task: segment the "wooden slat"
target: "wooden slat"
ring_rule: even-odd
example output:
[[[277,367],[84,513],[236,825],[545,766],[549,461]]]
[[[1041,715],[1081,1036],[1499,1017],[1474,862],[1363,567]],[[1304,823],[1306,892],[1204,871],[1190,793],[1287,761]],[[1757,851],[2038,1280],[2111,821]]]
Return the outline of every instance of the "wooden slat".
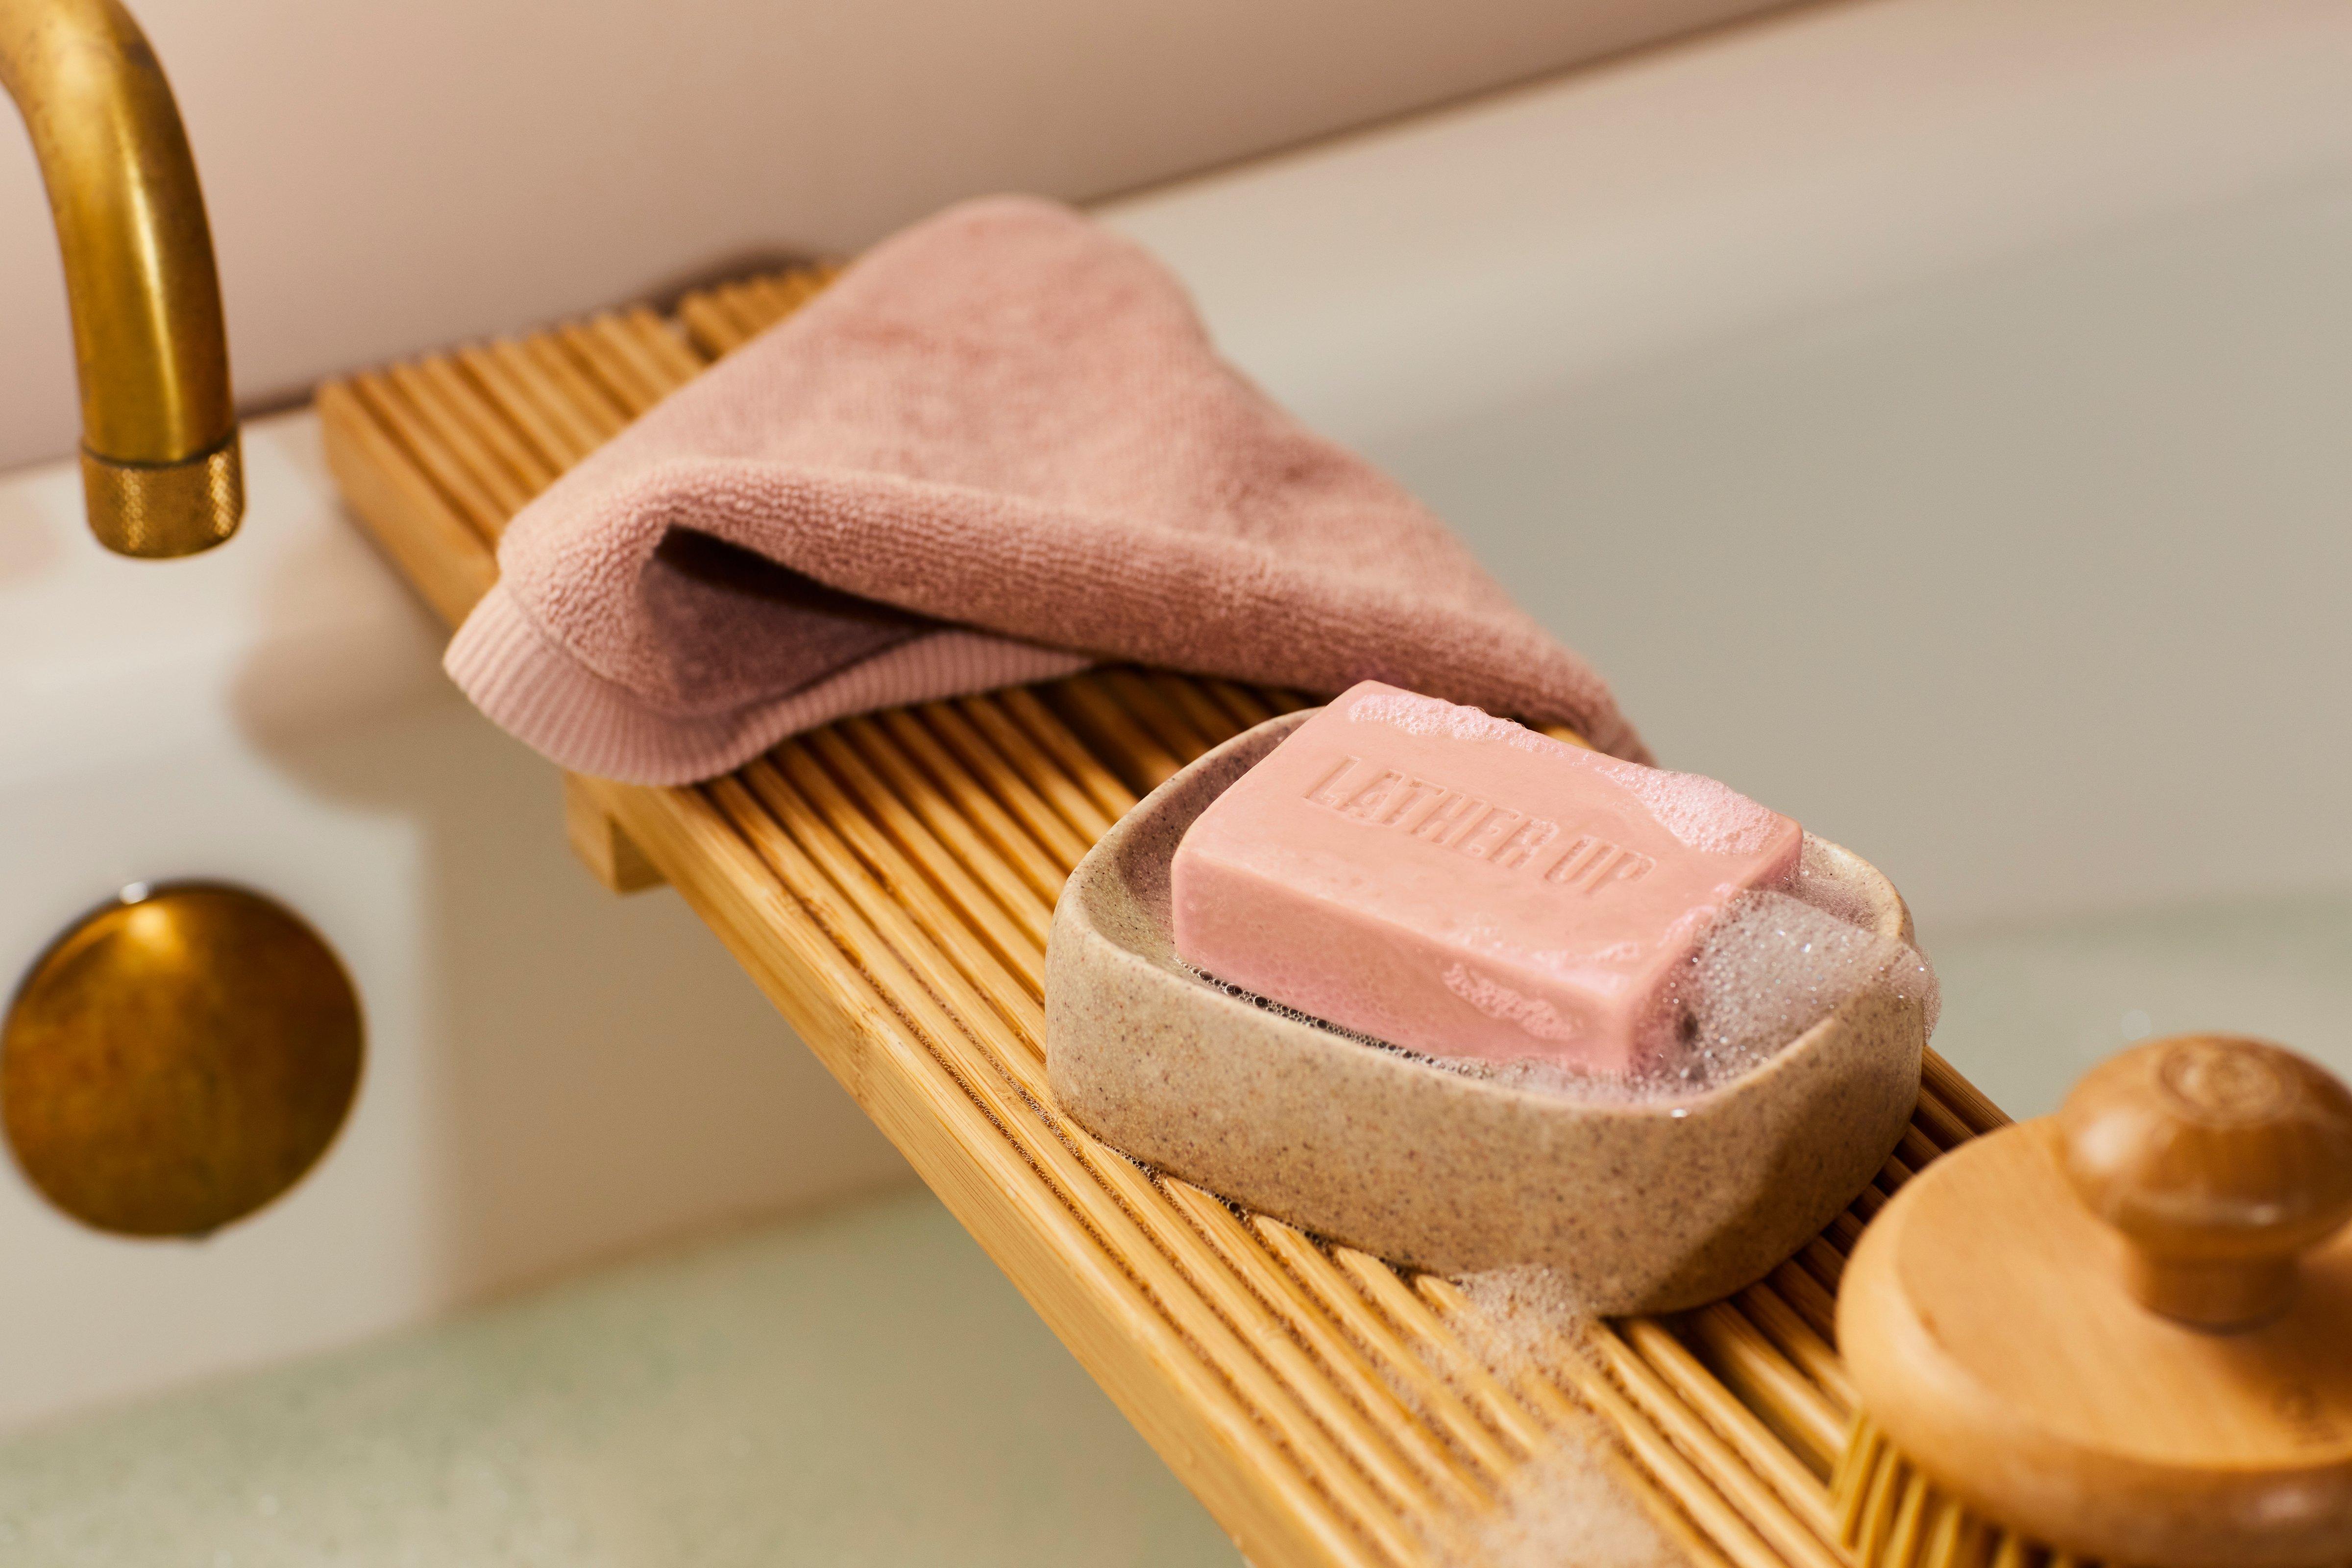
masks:
[[[1179,757],[1121,705],[1098,676],[1087,673],[1041,688],[1049,703],[1108,762],[1124,784],[1139,796],[1163,783],[1181,766]]]
[[[971,929],[988,952],[1009,969],[1033,995],[1043,998],[1042,941],[1034,925],[1024,926],[980,886],[968,868],[900,802],[837,733],[829,731],[778,749],[772,758],[832,819],[861,824],[849,830],[860,851],[900,899],[937,930]]]
[[[1117,819],[1044,751],[1030,731],[1014,719],[1003,697],[1022,694],[992,694],[961,700],[957,707],[989,741],[1038,797],[1050,803],[1078,845],[1090,846]]]
[[[1853,1403],[1832,1343],[1834,1285],[1861,1226],[1911,1173],[2000,1116],[1932,1052],[1918,1114],[1876,1185],[1769,1281],[1672,1323],[1630,1320],[1531,1363],[1486,1359],[1506,1337],[1453,1282],[1392,1268],[1138,1166],[1055,1114],[1043,1065],[1043,956],[1054,898],[1088,845],[1181,764],[1251,725],[1312,702],[1307,694],[1112,668],[1068,679],[829,724],[706,786],[661,790],[567,778],[566,814],[587,858],[616,884],[667,879],[1256,1563],[1409,1564],[1454,1549],[1509,1491],[1513,1478],[1566,1443],[1586,1447],[1700,1568],[1832,1568],[1828,1479]],[[634,308],[355,377],[320,389],[319,404],[335,477],[394,563],[453,624],[495,581],[494,542],[515,510],[638,414],[807,301],[830,272],[810,269],[690,294],[670,319]]]
[[[1940,1102],[1969,1133],[1980,1135],[2010,1124],[2011,1119],[1931,1047],[1925,1051],[1923,1098]]]
[[[1772,1441],[1769,1430],[1692,1362],[1674,1359],[1680,1347],[1656,1323],[1635,1320],[1626,1329],[1655,1354],[1654,1362],[1635,1352],[1624,1337],[1603,1324],[1590,1336],[1608,1373],[1643,1416],[1655,1425],[1779,1554],[1800,1568],[1843,1568],[1823,1533],[1832,1528],[1829,1509],[1818,1490],[1818,1478]],[[1703,1410],[1724,1417],[1709,1421]]]
[[[564,399],[602,442],[625,426],[631,416],[627,405],[618,402],[604,384],[595,379],[555,334],[535,334],[521,342],[521,358],[528,363],[527,373],[541,382],[546,397]]]
[[[502,508],[466,462],[465,455],[439,441],[432,426],[398,384],[384,374],[363,374],[346,384],[383,432],[419,468],[431,485],[439,491],[450,511],[462,520],[479,544],[494,545],[509,512]]]
[[[401,446],[396,436],[368,410],[349,384],[329,384],[316,397],[330,468],[348,502],[363,519],[397,519],[397,526],[375,528],[377,540],[393,563],[447,624],[460,622],[497,581],[496,561],[478,533]]]
[[[710,293],[705,292],[690,296],[680,303],[680,321],[696,346],[710,358],[719,358],[739,346],[749,336],[742,323]]]
[[[1071,778],[1103,816],[1106,828],[1137,804],[1139,796],[1115,777],[1107,761],[1087,748],[1064,722],[1045,706],[1034,690],[1013,689],[992,695],[1009,719]]]
[[[457,351],[457,363],[483,393],[499,420],[507,425],[543,459],[551,474],[558,474],[586,455],[597,439],[566,404],[539,397],[535,384],[518,376],[506,358],[487,345],[474,344]]]
[[[845,721],[839,728],[859,752],[880,773],[898,799],[916,814],[1042,948],[1063,872],[1032,843],[1025,857],[1030,868],[1027,876],[996,847],[1001,843],[1021,844],[1022,833],[951,761],[938,753],[911,714],[901,713]],[[940,770],[963,787],[942,786],[905,742],[910,732],[919,746],[932,750]],[[988,807],[988,821],[974,820],[983,803]]]
[[[998,748],[966,717],[963,709],[942,702],[924,704],[919,711],[921,722],[986,792],[1009,820],[1017,823],[1045,858],[1047,879],[1039,891],[1057,890],[1063,878],[1092,843],[1049,806]]]
[[[436,355],[409,366],[394,366],[389,374],[402,383],[446,442],[468,454],[469,463],[509,517],[561,471],[538,454],[518,430],[496,414],[448,357]]]
[[[1739,1463],[1769,1486],[1780,1503],[1814,1538],[1790,1555],[1829,1548],[1835,1540],[1835,1520],[1820,1488],[1820,1478],[1783,1444],[1756,1413],[1717,1381],[1678,1339],[1655,1321],[1634,1319],[1622,1325],[1622,1343],[1645,1364],[1647,1372],[1671,1388],[1676,1403],[1700,1415],[1707,1426],[1736,1452]],[[1758,1510],[1750,1509],[1748,1518],[1761,1525]]]

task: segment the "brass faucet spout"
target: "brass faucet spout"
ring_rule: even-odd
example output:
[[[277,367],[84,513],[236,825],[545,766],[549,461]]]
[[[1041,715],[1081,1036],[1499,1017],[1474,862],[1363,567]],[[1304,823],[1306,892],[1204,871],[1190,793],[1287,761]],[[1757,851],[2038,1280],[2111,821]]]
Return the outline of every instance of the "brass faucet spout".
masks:
[[[23,114],[46,184],[64,262],[81,392],[86,506],[91,529],[108,548],[134,556],[176,556],[208,549],[234,533],[244,508],[241,465],[215,262],[194,164],[171,89],[142,32],[118,0],[0,0],[0,79]]]

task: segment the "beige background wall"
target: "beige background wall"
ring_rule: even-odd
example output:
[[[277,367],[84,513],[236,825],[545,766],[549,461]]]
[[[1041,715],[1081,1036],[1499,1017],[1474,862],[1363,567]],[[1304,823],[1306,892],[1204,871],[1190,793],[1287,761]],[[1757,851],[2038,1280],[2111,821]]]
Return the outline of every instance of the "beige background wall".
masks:
[[[1103,195],[1463,95],[1768,5],[1768,0],[1485,0],[1469,6],[1415,0],[828,0],[788,5],[734,0],[131,0],[174,81],[205,176],[220,258],[240,391],[249,399],[293,391],[338,368],[620,298],[763,249],[850,249],[955,196],[1016,186],[1076,198]],[[0,146],[0,468],[70,450],[76,431],[66,312],[36,171],[20,135],[4,130]]]

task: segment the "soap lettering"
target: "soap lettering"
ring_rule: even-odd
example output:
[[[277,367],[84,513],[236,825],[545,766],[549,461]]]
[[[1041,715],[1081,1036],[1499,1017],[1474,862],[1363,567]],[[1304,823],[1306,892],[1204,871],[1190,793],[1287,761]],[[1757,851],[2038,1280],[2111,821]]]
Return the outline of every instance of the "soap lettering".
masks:
[[[1335,786],[1360,763],[1361,759],[1349,755],[1343,757],[1322,775],[1306,793],[1306,798],[1312,804],[1338,807],[1347,796]]]
[[[1475,829],[1465,835],[1454,847],[1471,858],[1486,858],[1499,846],[1523,819],[1521,814],[1507,808],[1496,807],[1478,824]]]
[[[1656,863],[1653,858],[1631,850],[1620,849],[1612,858],[1605,877],[1594,883],[1592,890],[1597,892],[1601,885],[1636,879],[1654,868]]]
[[[1559,834],[1558,824],[1540,818],[1529,817],[1521,823],[1516,830],[1496,846],[1488,858],[1491,863],[1507,869],[1515,869],[1528,863]]]
[[[1612,847],[1588,834],[1573,840],[1545,874],[1545,879],[1551,882],[1572,883],[1594,870],[1596,861],[1606,859]]]
[[[1573,841],[1545,874],[1545,880],[1572,887],[1590,895],[1598,893],[1603,887],[1618,882],[1636,879],[1655,867],[1655,859],[1587,834]]]
[[[1474,831],[1489,809],[1488,803],[1475,797],[1459,794],[1450,794],[1442,797],[1434,808],[1423,816],[1411,830],[1413,836],[1444,846],[1451,847]]]
[[[1510,872],[1531,868],[1561,835],[1560,826],[1352,755],[1342,755],[1324,770],[1304,794],[1307,802],[1368,826],[1388,826]],[[1613,884],[1638,879],[1656,867],[1654,858],[1591,834],[1579,834],[1540,871],[1541,879],[1592,897]]]
[[[1381,773],[1349,796],[1340,809],[1345,816],[1377,823],[1385,816],[1393,796],[1411,783],[1406,774],[1393,770],[1387,770]]]
[[[1405,817],[1425,804],[1433,806],[1449,793],[1444,787],[1429,781],[1416,778],[1410,781],[1406,787],[1395,794],[1393,805],[1376,821],[1380,826],[1402,826]]]

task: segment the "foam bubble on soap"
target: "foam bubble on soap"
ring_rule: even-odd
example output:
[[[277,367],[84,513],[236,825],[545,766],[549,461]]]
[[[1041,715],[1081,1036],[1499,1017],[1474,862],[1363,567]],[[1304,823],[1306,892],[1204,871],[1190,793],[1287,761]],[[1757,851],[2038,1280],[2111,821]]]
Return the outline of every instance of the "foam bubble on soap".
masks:
[[[1352,722],[1380,722],[1413,735],[1471,742],[1496,742],[1539,754],[1555,752],[1580,758],[1588,753],[1507,720],[1497,718],[1482,710],[1407,691],[1391,691],[1367,695],[1352,703],[1346,717]]]
[[[1778,815],[1717,780],[1703,775],[1657,769],[1603,757],[1594,757],[1590,764],[1626,790],[1683,846],[1703,852],[1729,855],[1751,855],[1765,846],[1779,821]]]
[[[1646,1071],[1664,1084],[1713,1087],[1751,1070],[1853,996],[1874,986],[1932,1007],[1935,981],[1924,957],[1900,941],[1853,923],[1786,893],[1756,889],[1736,899],[1710,930],[1676,988],[1689,1024],[1684,1049],[1675,1060],[1652,1065]]]

